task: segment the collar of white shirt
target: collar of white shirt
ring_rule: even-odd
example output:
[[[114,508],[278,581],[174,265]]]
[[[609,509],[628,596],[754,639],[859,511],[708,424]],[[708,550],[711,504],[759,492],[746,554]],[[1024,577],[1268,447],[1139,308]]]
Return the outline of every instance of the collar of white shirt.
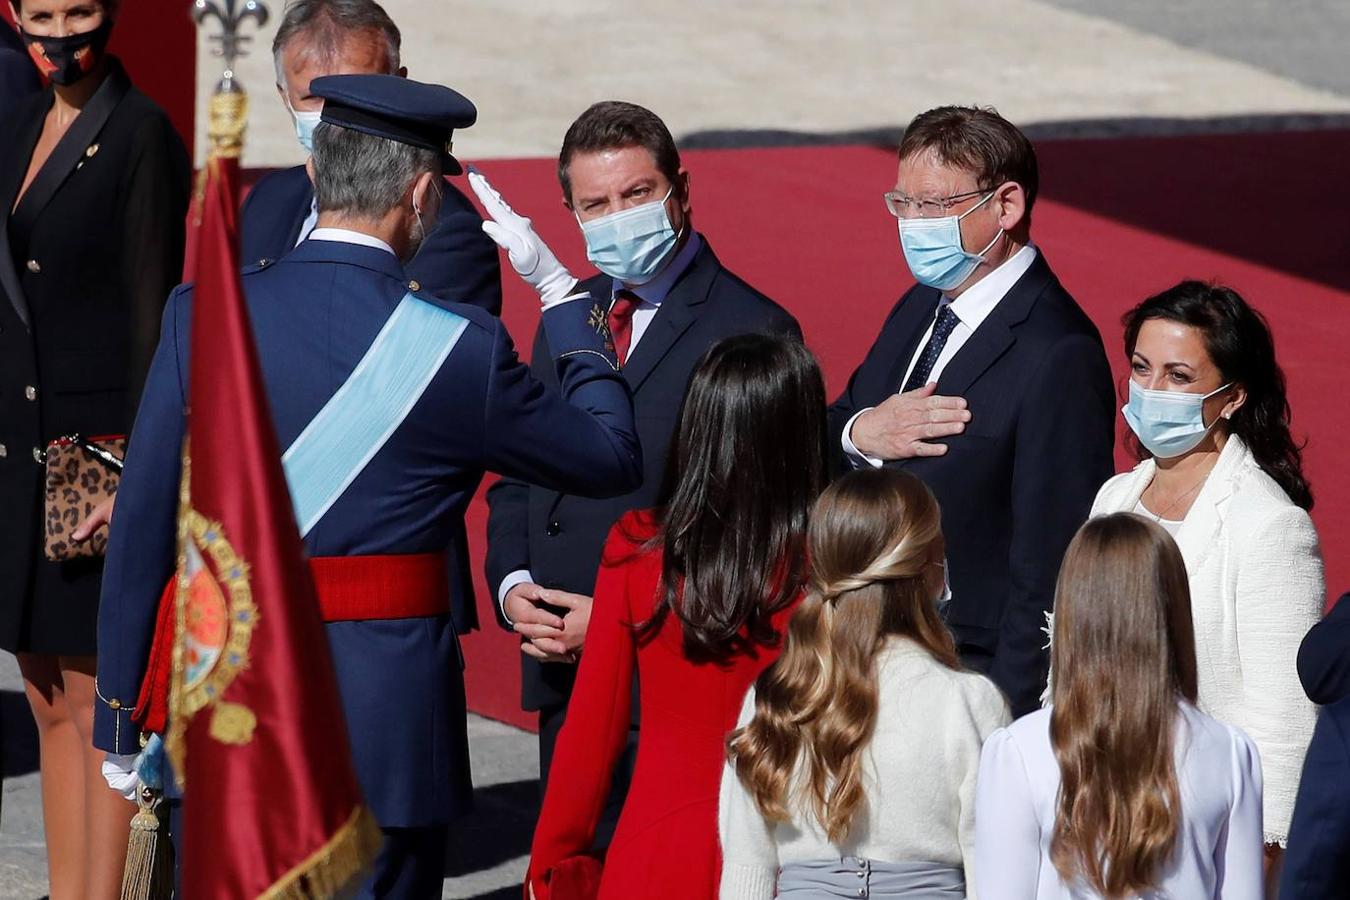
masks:
[[[1038,252],[1033,244],[1029,243],[979,281],[950,302],[950,309],[964,325],[974,332],[1032,265]]]
[[[322,240],[361,245],[382,250],[396,256],[395,252],[392,247],[379,238],[364,233],[342,228],[324,227],[314,229],[309,236],[309,240]]]
[[[655,278],[644,284],[627,288],[642,301],[644,306],[659,307],[671,290],[678,279],[692,263],[702,245],[701,237],[697,232],[693,232],[680,250],[667,266]],[[612,289],[614,293],[627,286],[615,278]]]

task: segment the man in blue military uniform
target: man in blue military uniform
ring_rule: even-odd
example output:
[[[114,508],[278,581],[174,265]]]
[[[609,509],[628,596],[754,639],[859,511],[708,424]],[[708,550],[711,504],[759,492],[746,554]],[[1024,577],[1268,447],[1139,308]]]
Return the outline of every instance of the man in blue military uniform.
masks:
[[[451,90],[384,74],[317,78],[311,89],[326,100],[311,162],[320,213],[311,238],[278,262],[245,270],[242,280],[270,405],[297,518],[316,577],[359,780],[386,838],[367,896],[439,897],[449,820],[471,800],[461,662],[445,595],[443,555],[486,468],[569,491],[600,495],[632,490],[641,478],[641,453],[632,418],[631,398],[602,332],[591,325],[592,301],[550,257],[523,219],[490,192],[491,207],[518,271],[553,273],[535,281],[563,392],[546,391],[518,359],[499,320],[474,307],[426,296],[402,268],[436,222],[443,173],[460,171],[447,151],[451,129],[473,122],[474,106]],[[174,566],[176,516],[193,288],[185,285],[172,294],[130,445],[109,546],[99,627],[98,704],[94,744],[110,752],[109,764],[127,770],[139,746],[131,712],[144,672],[159,595]],[[334,577],[343,601],[335,604],[325,584]],[[371,372],[394,372],[398,377],[372,384]]]
[[[309,153],[323,100],[309,89],[312,79],[333,74],[407,74],[400,64],[401,34],[396,24],[375,0],[295,0],[287,4],[272,44],[278,94],[295,123],[297,140]],[[439,219],[429,230],[419,250],[404,266],[409,277],[418,281],[424,292],[439,298],[476,305],[497,316],[501,310],[501,275],[496,245],[482,232],[482,218],[464,193],[447,180],[439,184],[442,196]],[[305,166],[299,165],[266,175],[248,192],[240,216],[241,261],[279,260],[311,234],[318,216],[314,190]],[[448,546],[452,612],[460,634],[478,628],[466,533],[461,529]]]

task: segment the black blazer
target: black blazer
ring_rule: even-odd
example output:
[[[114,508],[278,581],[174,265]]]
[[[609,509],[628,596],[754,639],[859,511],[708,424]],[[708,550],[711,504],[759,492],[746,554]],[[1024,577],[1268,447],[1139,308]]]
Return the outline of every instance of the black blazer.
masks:
[[[793,316],[723,267],[706,242],[667,296],[622,371],[633,392],[635,418],[644,458],[644,481],[639,490],[610,499],[597,500],[551,491],[504,477],[488,491],[489,512],[486,574],[501,626],[508,628],[497,601],[500,583],[512,570],[529,569],[536,582],[546,587],[588,595],[592,594],[605,538],[616,519],[630,509],[651,507],[656,501],[665,468],[668,448],[687,382],[700,355],[723,337],[752,332],[801,333]],[[576,666],[548,664],[523,656],[523,707],[534,710],[565,705],[570,694]],[[558,390],[551,353],[542,330],[537,331],[532,358],[532,371],[550,390]],[[612,297],[612,279],[600,274],[581,285],[603,306]]]
[[[1293,815],[1280,883],[1279,896],[1293,900],[1347,900],[1350,896],[1350,698],[1342,698],[1322,709],[1306,755]]]
[[[947,440],[946,455],[890,462],[924,479],[941,505],[953,598],[947,614],[963,655],[974,668],[985,669],[1008,696],[1015,716],[1035,709],[1046,679],[1045,613],[1052,608],[1054,586],[1063,553],[1077,528],[1085,521],[1098,488],[1113,474],[1114,389],[1099,332],[1056,278],[1039,252],[1035,261],[945,367],[938,381],[938,394],[965,397],[973,417],[963,434]],[[899,391],[909,362],[934,316],[941,292],[918,285],[906,293],[893,309],[871,349],[830,411],[832,447],[839,451],[843,428],[851,416]]]
[[[482,217],[464,194],[451,182],[445,179],[441,212],[418,254],[403,267],[411,279],[418,281],[423,291],[441,299],[470,303],[499,317],[502,305],[499,255],[496,244],[482,231]],[[263,259],[276,260],[294,249],[301,228],[312,208],[314,192],[304,165],[269,173],[257,182],[244,199],[240,221],[241,261],[251,265]]]
[[[500,317],[502,303],[499,256],[496,244],[482,231],[482,217],[462,192],[446,179],[440,216],[416,256],[404,268],[410,279],[417,282],[423,292],[444,300],[469,303]],[[298,166],[265,175],[249,192],[242,207],[240,226],[241,260],[251,264],[280,258],[293,251],[302,226],[312,209],[314,189],[304,166]],[[467,535],[461,522],[447,553],[450,578],[452,616],[460,633],[468,633],[478,627]]]
[[[1301,683],[1309,699],[1320,705],[1330,704],[1350,696],[1350,593],[1343,594],[1324,619],[1312,627],[1301,643],[1297,658],[1297,667]]]
[[[114,59],[112,70],[69,128],[13,213],[13,207],[54,95],[49,88],[24,101],[0,150],[0,267],[0,457],[0,506],[11,525],[0,545],[0,648],[26,644],[41,652],[56,652],[67,627],[87,637],[68,644],[93,653],[93,617],[98,595],[98,567],[65,563],[62,578],[44,578],[42,596],[32,597],[35,561],[39,555],[42,469],[34,457],[48,442],[71,431],[93,436],[129,433],[143,380],[157,342],[161,313],[169,291],[180,279],[191,172],[185,147],[162,110],[134,87]],[[42,625],[47,614],[64,609],[70,604],[69,620]],[[24,605],[34,605],[34,619],[24,621]]]

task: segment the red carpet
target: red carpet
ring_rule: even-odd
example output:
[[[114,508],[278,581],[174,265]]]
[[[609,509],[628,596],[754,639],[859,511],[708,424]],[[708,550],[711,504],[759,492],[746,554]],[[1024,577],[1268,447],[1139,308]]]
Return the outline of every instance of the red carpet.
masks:
[[[1333,198],[1344,178],[1343,161],[1350,157],[1350,132],[1040,142],[1042,193],[1035,211],[1034,237],[1061,279],[1098,324],[1119,378],[1125,377],[1119,318],[1133,303],[1186,277],[1218,279],[1234,287],[1269,317],[1289,384],[1296,434],[1307,437],[1306,465],[1318,499],[1313,516],[1321,535],[1332,597],[1350,588],[1350,473],[1343,448],[1350,437],[1346,350],[1350,343],[1350,233]],[[888,310],[910,282],[881,193],[894,184],[894,152],[864,146],[688,152],[695,221],[726,265],[794,312],[824,368],[833,395],[868,348]],[[496,627],[481,572],[486,508],[480,497],[469,514],[483,630],[465,639],[469,704],[477,712],[526,727],[534,723],[519,710],[517,640]],[[538,230],[575,273],[589,272],[578,228],[559,201],[554,160],[487,161],[481,168],[519,210],[533,217]],[[519,347],[528,348],[537,319],[535,298],[508,270],[504,273],[505,319]]]

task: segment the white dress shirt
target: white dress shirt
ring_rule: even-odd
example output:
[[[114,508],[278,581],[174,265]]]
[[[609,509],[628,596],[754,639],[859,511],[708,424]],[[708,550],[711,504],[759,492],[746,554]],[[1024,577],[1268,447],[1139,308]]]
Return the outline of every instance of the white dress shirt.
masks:
[[[905,385],[932,335],[938,313],[943,305],[949,306],[957,321],[927,379],[928,383],[937,382],[948,364],[1034,262],[1038,251],[1033,244],[1028,244],[955,299],[942,298],[930,324],[916,346],[900,383]],[[851,441],[851,431],[856,418],[873,408],[869,407],[855,413],[844,426],[841,442],[843,449],[856,468],[866,463],[879,468],[884,460],[862,454]]]
[[[391,246],[379,238],[360,232],[349,229],[330,227],[312,229],[309,239],[330,241],[360,245],[382,250],[392,255],[397,255]]]
[[[639,343],[664,301],[679,278],[692,264],[702,246],[701,236],[697,232],[693,232],[671,261],[656,277],[642,285],[626,285],[617,279],[612,280],[610,306],[618,290],[626,288],[641,301],[632,313],[630,342],[627,358],[631,360],[638,347]],[[529,569],[518,569],[507,574],[500,584],[497,597],[503,617],[510,621],[505,611],[504,603],[507,593],[518,584],[535,582]]]
[[[295,245],[297,246],[309,237],[315,228],[319,214],[317,204],[317,197],[312,199],[310,210],[299,231]]]
[[[1263,900],[1262,791],[1261,763],[1255,746],[1245,733],[1182,703],[1178,708],[1172,743],[1181,805],[1176,842],[1155,888],[1144,897],[1188,900]],[[1051,709],[1041,709],[992,734],[983,747],[975,799],[975,882],[980,900],[1087,900],[1100,896],[1082,885],[1065,885],[1051,860],[1050,849],[1055,827],[1061,771],[1050,740]]]

